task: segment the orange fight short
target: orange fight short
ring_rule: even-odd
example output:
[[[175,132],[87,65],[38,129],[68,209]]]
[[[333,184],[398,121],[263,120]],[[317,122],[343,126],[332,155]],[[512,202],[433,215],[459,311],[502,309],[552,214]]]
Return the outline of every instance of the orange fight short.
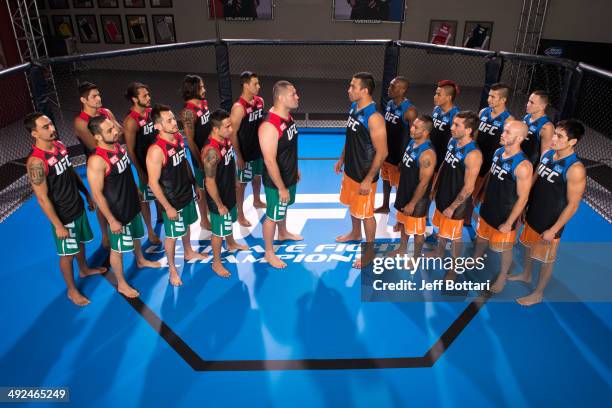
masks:
[[[555,261],[560,241],[559,237],[550,242],[543,240],[540,234],[534,230],[526,223],[525,224],[519,240],[522,244],[530,249],[530,257],[545,263],[551,263]]]
[[[414,217],[405,215],[402,211],[398,211],[396,215],[397,222],[403,225],[405,233],[408,235],[424,235],[426,230],[426,216],[420,217]]]
[[[479,237],[489,241],[489,248],[496,252],[501,252],[512,249],[515,242],[517,233],[516,229],[506,233],[501,232],[491,226],[481,217],[479,217],[476,233]]]
[[[452,240],[461,239],[462,235],[462,230],[464,222],[463,218],[457,220],[445,217],[436,207],[432,221],[432,224],[439,229],[438,236],[444,238]]]
[[[359,189],[360,183],[352,179],[345,174],[344,173],[342,181],[340,195],[340,202],[345,205],[349,206],[350,214],[354,217],[360,219],[370,218],[374,216],[374,203],[376,191],[376,182],[372,183],[370,193],[366,195],[359,195]]]
[[[400,172],[397,165],[394,165],[385,161],[382,166],[381,171],[381,178],[389,182],[391,186],[396,187],[399,185]]]

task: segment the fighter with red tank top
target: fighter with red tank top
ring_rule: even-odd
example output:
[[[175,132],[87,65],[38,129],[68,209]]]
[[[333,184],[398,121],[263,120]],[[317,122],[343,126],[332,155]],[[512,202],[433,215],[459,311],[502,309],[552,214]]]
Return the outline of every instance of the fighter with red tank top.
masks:
[[[81,111],[77,117],[78,118],[82,120],[87,124],[88,124],[92,117],[95,117],[88,114],[83,111]],[[96,150],[94,149],[90,149],[82,142],[80,138],[77,137],[84,150],[86,156],[89,157]],[[110,119],[111,119],[111,115],[110,113],[107,109],[103,108],[99,108],[98,111],[98,115],[95,116],[99,116],[102,115]]]
[[[124,225],[129,223],[140,211],[138,191],[134,179],[128,156],[126,151],[119,143],[115,143],[112,150],[105,149],[99,146],[95,149],[94,154],[102,158],[108,166],[105,175],[103,194],[114,217]]]
[[[243,107],[245,114],[240,124],[237,134],[243,159],[248,162],[249,161],[257,160],[262,157],[258,136],[258,129],[263,119],[264,100],[258,96],[254,96],[251,104],[242,97],[237,102]]]
[[[64,225],[73,221],[79,217],[84,211],[84,204],[78,190],[76,179],[77,175],[75,174],[70,161],[66,147],[60,141],[54,141],[52,151],[43,150],[36,146],[33,146],[29,157],[40,159],[44,165],[48,190],[48,196],[59,218]]]
[[[236,195],[235,182],[236,172],[233,146],[230,140],[218,141],[212,137],[209,137],[209,141],[202,153],[203,158],[209,149],[215,149],[220,159],[217,163],[215,181],[219,195],[224,206],[231,210],[236,204]],[[209,209],[212,212],[218,214],[219,210],[216,204],[209,193],[206,197]]]
[[[174,133],[174,142],[169,142],[165,140],[158,135],[156,141],[151,147],[157,146],[162,150],[164,157],[159,183],[166,198],[173,207],[178,210],[184,208],[193,197],[192,182],[187,165],[185,145],[182,135],[179,133]]]
[[[144,115],[142,115],[134,110],[130,110],[128,117],[132,118],[135,122],[137,127],[135,142],[135,158],[138,162],[139,166],[146,172],[146,156],[149,146],[155,142],[157,133],[154,128],[154,124],[151,117],[151,108],[146,108]]]
[[[278,143],[276,160],[279,168],[280,174],[284,184],[287,188],[297,183],[298,175],[298,156],[297,152],[298,146],[298,132],[297,127],[291,115],[287,118],[283,118],[273,112],[268,112],[265,121],[273,125],[278,130]],[[264,168],[263,182],[266,187],[277,189],[277,188],[268,173],[267,168]]]
[[[194,123],[194,140],[200,152],[201,152],[203,147],[209,142],[209,136],[211,131],[210,116],[207,100],[203,99],[202,98],[200,106],[188,101],[184,108],[192,111],[197,119]]]

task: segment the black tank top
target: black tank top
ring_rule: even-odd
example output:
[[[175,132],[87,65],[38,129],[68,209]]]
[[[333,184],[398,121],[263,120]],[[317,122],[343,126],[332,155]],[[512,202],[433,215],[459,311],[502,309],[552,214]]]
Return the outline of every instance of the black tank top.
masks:
[[[44,164],[49,198],[61,222],[65,225],[72,222],[80,216],[84,210],[84,204],[78,190],[76,179],[77,176],[71,164],[66,147],[60,141],[53,141],[53,149],[51,152],[45,151],[35,146],[33,146],[30,156],[40,159]]]
[[[528,125],[528,134],[521,144],[521,149],[534,166],[537,164],[540,158],[541,144],[541,138],[540,133],[543,126],[550,121],[547,116],[543,116],[534,121],[531,121],[531,115],[529,114],[522,119]]]
[[[477,142],[478,147],[481,151],[484,159],[478,176],[484,177],[489,172],[494,154],[500,146],[500,138],[502,133],[503,133],[505,122],[511,114],[506,110],[493,119],[492,115],[492,108],[488,108],[484,109],[480,116],[480,122],[478,131]]]
[[[465,170],[466,170],[464,161],[468,154],[473,151],[478,149],[474,140],[462,147],[458,147],[456,139],[452,139],[449,143],[444,160],[444,165],[440,171],[438,186],[436,196],[436,207],[441,213],[450,206],[457,197],[464,185]],[[461,219],[463,218],[467,201],[464,201],[454,212],[452,219]]]
[[[137,126],[137,129],[135,141],[135,159],[146,174],[146,157],[149,146],[154,143],[156,139],[157,132],[154,127],[154,124],[151,118],[151,108],[146,108],[144,115],[141,116],[138,112],[131,110],[128,116],[134,120]]]
[[[268,112],[265,121],[271,123],[278,130],[278,142],[276,159],[280,172],[281,177],[286,188],[287,188],[297,183],[298,169],[298,132],[297,127],[291,115],[286,119],[272,112]],[[263,181],[265,186],[276,189],[277,188],[269,175],[267,168],[264,168]]]
[[[83,141],[77,135],[76,137],[83,149],[86,156],[87,157],[94,153],[95,149],[89,149]],[[93,116],[91,116],[82,110],[77,117],[84,121],[87,125]],[[99,108],[96,117],[101,115],[107,117],[105,118],[111,119],[110,113],[107,109],[103,108]]]
[[[399,164],[402,159],[402,155],[405,150],[410,138],[409,129],[409,123],[404,119],[406,111],[414,105],[406,99],[401,102],[399,106],[395,104],[394,100],[388,101],[384,114],[387,137],[388,155],[385,162],[395,165]]]
[[[449,142],[451,138],[451,128],[454,117],[459,110],[455,105],[448,112],[443,112],[442,107],[436,106],[433,111],[432,115],[433,123],[433,128],[430,135],[430,139],[436,152],[437,164],[438,169],[444,160],[444,156]]]
[[[263,115],[264,103],[263,99],[258,96],[254,96],[252,103],[247,102],[244,98],[241,97],[238,102],[243,108],[245,112],[245,115],[242,120],[237,134],[243,159],[246,161],[252,161],[262,157],[258,136],[258,130],[260,125],[263,120]]]
[[[433,146],[430,140],[427,140],[415,148],[415,141],[411,139],[403,155],[402,162],[400,169],[400,176],[398,188],[395,201],[395,207],[399,212],[409,202],[411,201],[414,193],[419,182],[420,169],[419,162],[422,153],[428,150],[433,150]],[[425,193],[416,205],[412,217],[421,217],[426,216],[429,208],[429,197],[432,186],[432,180],[430,180]]]
[[[531,190],[526,218],[527,222],[536,232],[541,233],[550,228],[558,219],[564,209],[567,205],[567,172],[569,168],[579,160],[575,152],[569,156],[559,160],[554,160],[554,150],[550,150],[544,153],[540,162],[537,167],[537,178]],[[563,230],[563,228],[558,232],[557,237],[560,237]]]
[[[175,141],[172,143],[165,140],[158,135],[155,145],[160,147],[164,155],[164,161],[159,182],[166,198],[173,207],[177,210],[184,208],[193,198],[193,192],[191,180],[189,176],[188,163],[186,159],[185,145],[182,135],[179,133],[174,134]]]
[[[207,102],[206,100],[202,100],[200,106],[196,105],[191,102],[187,102],[184,108],[193,111],[195,116],[194,127],[194,140],[198,148],[198,151],[201,152],[204,146],[208,143],[211,130],[210,117],[210,113]]]
[[[124,225],[130,222],[140,211],[140,202],[129,159],[126,150],[118,143],[116,143],[113,150],[107,150],[98,146],[94,153],[104,159],[108,166],[105,176],[103,194],[114,217]]]
[[[351,106],[348,121],[346,127],[346,137],[344,163],[345,163],[345,174],[353,180],[357,182],[363,181],[372,166],[373,159],[376,153],[371,139],[368,122],[371,115],[376,112],[376,104],[373,102],[360,110],[358,110],[356,101]],[[378,173],[372,181],[374,182],[378,180]]]
[[[209,149],[215,149],[220,159],[217,164],[216,171],[215,181],[218,192],[222,202],[229,211],[236,205],[236,195],[235,184],[236,170],[234,156],[234,150],[230,140],[226,140],[219,142],[209,135],[209,141],[202,153],[202,160]],[[211,212],[218,214],[219,210],[216,204],[209,194],[206,194],[207,203]]]
[[[490,174],[485,194],[485,197],[480,210],[480,216],[492,227],[498,229],[508,218],[515,204],[518,199],[515,170],[520,163],[528,159],[522,151],[508,158],[504,158],[503,154],[506,148],[502,147],[497,150],[493,156],[491,165],[489,170]],[[511,226],[514,229],[516,222]]]

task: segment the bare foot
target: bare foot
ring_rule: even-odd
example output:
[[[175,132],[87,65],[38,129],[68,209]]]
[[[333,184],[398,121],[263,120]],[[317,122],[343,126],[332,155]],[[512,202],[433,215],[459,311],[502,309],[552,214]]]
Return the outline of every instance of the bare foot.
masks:
[[[86,268],[79,271],[79,276],[80,278],[84,278],[93,275],[102,274],[106,273],[108,269],[105,267],[96,267],[90,268],[92,267],[86,267]]]
[[[137,260],[137,267],[140,268],[160,268],[161,266],[161,262],[155,261],[151,261],[143,258],[142,260]]]
[[[335,241],[339,243],[349,242],[350,241],[361,241],[362,238],[360,233],[359,235],[350,232],[346,234],[341,236],[336,237]]]
[[[272,267],[280,269],[288,267],[286,266],[288,265],[284,262],[274,254],[266,254],[264,258]]]
[[[289,232],[282,234],[279,231],[278,238],[276,238],[280,241],[287,241],[285,240],[292,241],[300,241],[304,239],[301,235],[295,234]]]
[[[538,293],[534,292],[529,295],[524,297],[519,298],[516,300],[520,305],[525,306],[531,306],[535,304],[537,304],[541,302],[543,297],[541,293]]]
[[[200,225],[201,229],[208,230],[210,231],[212,227],[210,222],[207,218],[203,218],[200,222]]]
[[[79,306],[85,306],[89,304],[90,300],[86,297],[84,296],[77,290],[72,291],[68,290],[67,295],[70,300],[76,305]]]
[[[406,253],[406,248],[402,248],[401,246],[396,249],[385,254],[384,256],[387,258],[395,258],[397,254],[398,255],[405,255]]]
[[[139,292],[132,287],[126,283],[121,283],[123,284],[118,284],[117,291],[123,295],[128,298],[135,298],[139,296]]]
[[[161,240],[159,238],[155,233],[148,235],[148,240],[150,244],[155,245],[159,245],[161,244]]]
[[[169,281],[172,286],[176,286],[177,287],[182,285],[183,284],[181,279],[176,270],[170,271]]]
[[[524,273],[518,273],[520,274],[510,275],[507,278],[508,281],[519,281],[524,282],[528,284],[531,283],[531,276],[528,276]]]
[[[353,262],[352,267],[353,268],[357,269],[361,269],[362,267],[362,261],[360,257],[359,259],[357,259]]]
[[[489,291],[494,294],[499,293],[504,289],[505,285],[505,280],[498,279],[495,283],[491,286]]]
[[[192,249],[190,250],[185,251],[185,255],[184,258],[186,262],[189,262],[193,260],[204,260],[210,257],[210,255],[206,253],[201,253],[197,252]]]
[[[265,209],[266,207],[266,203],[260,200],[255,200],[253,204],[254,208],[259,209]]]
[[[387,206],[381,206],[381,207],[374,209],[374,213],[378,213],[387,214],[390,212],[390,208]]]
[[[245,227],[250,227],[252,224],[244,217],[238,217],[238,220],[237,220],[240,226]]]
[[[222,277],[227,278],[231,276],[231,273],[225,268],[221,262],[215,262],[211,265],[213,270],[218,276]]]
[[[231,244],[228,243],[227,245],[227,249],[228,251],[243,250],[247,250],[249,249],[248,245],[242,244],[236,242]]]

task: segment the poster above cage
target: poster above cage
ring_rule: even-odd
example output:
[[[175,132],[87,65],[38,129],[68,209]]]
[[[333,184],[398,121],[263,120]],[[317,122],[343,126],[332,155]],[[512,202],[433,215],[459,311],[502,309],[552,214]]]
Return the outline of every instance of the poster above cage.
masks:
[[[273,5],[272,0],[208,0],[209,19],[223,19],[229,21],[242,21],[265,20],[273,20]]]
[[[405,0],[333,0],[333,19],[339,21],[352,21],[356,23],[370,23],[393,22],[400,22],[404,20]]]

